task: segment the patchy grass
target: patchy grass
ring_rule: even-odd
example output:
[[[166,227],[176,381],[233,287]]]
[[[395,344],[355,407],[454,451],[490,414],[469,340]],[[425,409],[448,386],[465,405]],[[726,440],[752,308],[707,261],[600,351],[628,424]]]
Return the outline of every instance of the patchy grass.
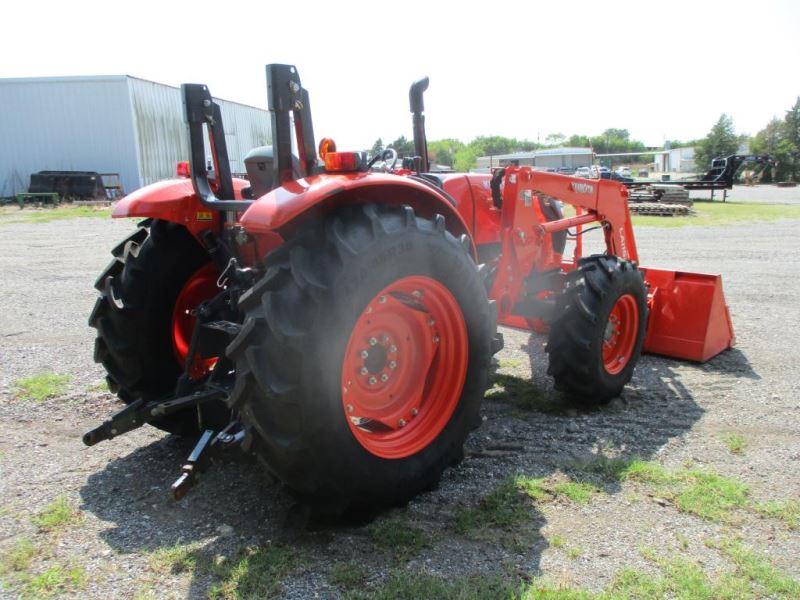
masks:
[[[769,561],[767,557],[751,549],[745,547],[738,541],[725,540],[718,545],[719,549],[736,565],[738,574],[759,585],[771,596],[781,598],[791,598],[795,599],[800,597],[800,582],[779,570]]]
[[[511,402],[521,409],[527,411],[535,410],[548,413],[560,412],[564,407],[554,396],[547,393],[536,386],[529,380],[506,374],[498,373],[493,376],[493,386],[486,392],[485,399]]]
[[[268,597],[281,591],[280,582],[290,574],[299,564],[299,559],[293,550],[283,546],[270,544],[262,547],[245,549],[236,560],[223,562],[219,565],[214,565],[210,568],[219,581],[209,589],[208,596],[210,600],[236,600]]]
[[[760,503],[756,505],[756,511],[764,516],[778,519],[784,522],[789,528],[794,530],[800,528],[800,501],[792,499],[791,500],[771,501]]]
[[[697,214],[692,217],[674,217],[632,216],[634,226],[676,227],[695,226],[705,227],[724,226],[757,222],[771,222],[783,219],[800,219],[800,206],[790,205],[778,205],[738,202],[704,202],[695,200],[693,207]]]
[[[462,509],[456,516],[454,527],[457,532],[463,534],[469,534],[488,527],[511,529],[524,523],[530,516],[530,503],[525,501],[518,482],[519,478],[509,477],[497,488],[479,501],[477,506]],[[531,479],[524,480],[523,488],[529,485],[532,489],[538,489]]]
[[[27,571],[30,567],[32,560],[36,557],[39,552],[34,544],[28,538],[20,538],[15,543],[12,548],[0,557],[0,573],[6,573],[20,571]]]
[[[32,208],[8,210],[0,212],[0,224],[21,223],[42,223],[68,219],[81,218],[110,218],[111,212],[111,207],[78,206],[65,204],[52,208]]]
[[[199,548],[198,544],[182,544],[179,542],[171,546],[161,548],[157,549],[150,554],[148,558],[148,562],[150,569],[159,574],[175,574],[184,572],[193,571],[197,568],[200,559]]]
[[[365,567],[355,562],[341,562],[333,565],[328,574],[328,578],[331,583],[342,588],[353,588],[361,584],[366,580],[368,573]]]
[[[351,600],[458,600],[513,599],[521,597],[516,585],[500,577],[491,577],[478,575],[459,578],[449,581],[434,575],[396,571],[391,574],[386,581],[374,589],[352,592],[346,597]]]
[[[733,510],[747,508],[749,504],[748,497],[749,492],[746,485],[738,481],[713,473],[696,470],[692,470],[679,474],[680,479],[679,490],[675,495],[675,503],[679,510],[696,515],[708,520],[723,523],[729,523],[734,521]]]
[[[105,380],[101,380],[92,384],[88,387],[88,392],[99,393],[109,392],[108,384]]]
[[[498,369],[514,369],[520,367],[525,363],[520,359],[516,359],[502,358],[498,360]]]
[[[16,395],[21,398],[40,402],[46,399],[60,395],[65,393],[68,384],[71,379],[71,375],[61,375],[50,372],[46,372],[19,380],[14,384],[16,389]]]
[[[593,495],[599,492],[599,489],[591,483],[571,481],[555,483],[552,488],[552,494],[564,496],[577,504],[585,504],[589,502]]]
[[[567,549],[567,555],[569,558],[574,560],[578,558],[583,555],[583,548],[580,546],[572,546]]]
[[[555,535],[549,538],[548,537],[548,542],[551,547],[556,548],[560,548],[564,547],[566,542],[562,535]]]
[[[417,554],[423,549],[431,545],[430,537],[425,532],[405,521],[398,519],[391,519],[378,522],[369,527],[369,534],[374,544],[381,549],[392,551],[397,559],[407,559]]]
[[[721,440],[732,454],[740,455],[743,454],[747,446],[747,441],[742,435],[734,433],[730,433],[721,437]]]
[[[27,577],[22,588],[22,596],[34,598],[48,598],[84,587],[86,580],[86,573],[82,566],[74,566],[69,568],[56,565],[49,568],[41,573]]]
[[[49,532],[58,530],[80,521],[81,517],[80,511],[71,504],[65,496],[59,496],[47,505],[39,512],[31,518],[31,522],[43,531]]]

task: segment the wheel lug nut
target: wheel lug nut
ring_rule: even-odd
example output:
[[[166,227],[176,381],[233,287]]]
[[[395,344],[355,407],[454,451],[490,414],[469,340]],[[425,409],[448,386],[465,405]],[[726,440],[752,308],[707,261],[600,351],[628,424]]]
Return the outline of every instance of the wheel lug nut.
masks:
[[[390,352],[393,353],[397,352],[397,348],[396,345],[391,345],[389,349]]]
[[[421,291],[417,290],[414,290],[412,293],[413,296],[417,298],[420,298],[422,295]]]
[[[370,385],[373,385],[377,383],[377,379],[373,376],[372,376],[368,379]]]
[[[396,361],[390,361],[388,364],[388,365],[390,369],[394,369],[398,366],[397,365]]]
[[[433,325],[435,324],[435,320],[432,318],[431,318],[428,320],[428,324],[432,326]]]
[[[385,373],[381,375],[381,380],[382,382],[386,382],[389,378],[389,376]]]
[[[417,408],[412,408],[411,411],[411,415],[413,416],[417,416],[418,412],[419,412]]]
[[[404,419],[400,419],[398,423],[399,427],[404,427],[406,425],[406,421]]]
[[[386,297],[385,295],[381,295],[379,298],[379,302],[381,303],[385,303],[387,298]]]
[[[361,375],[366,375],[368,374],[368,370],[366,367],[362,367],[360,370]]]
[[[389,337],[385,334],[381,336],[381,343],[385,344],[389,342]]]
[[[433,336],[433,343],[439,343],[440,339],[439,336]]]
[[[367,350],[362,350],[360,354],[360,355],[362,359],[366,359],[368,358],[369,354]]]
[[[374,337],[373,337],[369,339],[369,343],[371,346],[375,346],[377,343],[377,339]]]

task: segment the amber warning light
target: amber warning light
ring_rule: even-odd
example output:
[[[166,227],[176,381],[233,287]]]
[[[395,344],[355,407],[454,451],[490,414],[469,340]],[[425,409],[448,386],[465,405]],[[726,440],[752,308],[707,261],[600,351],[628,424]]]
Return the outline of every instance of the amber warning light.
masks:
[[[354,171],[359,171],[364,168],[366,157],[365,153],[359,152],[327,152],[324,157],[325,170],[331,172]]]

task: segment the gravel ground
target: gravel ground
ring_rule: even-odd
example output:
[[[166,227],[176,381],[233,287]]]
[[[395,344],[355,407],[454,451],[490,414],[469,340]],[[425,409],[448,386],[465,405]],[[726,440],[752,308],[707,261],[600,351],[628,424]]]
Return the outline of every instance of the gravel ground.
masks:
[[[366,524],[345,524],[308,531],[291,526],[292,500],[254,466],[232,462],[215,466],[185,500],[173,503],[166,494],[192,444],[147,427],[88,449],[79,441],[82,433],[117,408],[113,398],[97,386],[103,373],[92,361],[93,332],[85,324],[94,300],[93,281],[108,260],[107,250],[133,226],[130,222],[75,219],[37,224],[0,224],[0,271],[2,278],[0,329],[0,554],[24,537],[47,549],[32,561],[34,573],[53,565],[84,566],[86,582],[61,590],[60,595],[87,598],[131,597],[202,598],[207,594],[213,576],[201,568],[158,570],[151,553],[180,543],[201,545],[206,555],[230,561],[241,547],[279,542],[294,548],[302,565],[281,581],[280,598],[336,597],[342,592],[328,578],[332,565],[346,560],[364,568],[366,586],[379,585],[394,568],[408,574],[430,573],[450,579],[477,573],[513,573],[524,579],[541,575],[559,583],[598,590],[610,583],[621,567],[653,569],[639,550],[646,547],[695,559],[711,574],[726,569],[724,558],[703,541],[732,535],[766,552],[777,567],[796,575],[800,570],[800,533],[777,520],[743,513],[737,523],[721,524],[699,518],[630,483],[605,483],[589,503],[578,504],[562,498],[533,505],[525,522],[497,536],[458,535],[451,527],[455,516],[497,487],[510,473],[559,479],[574,461],[595,459],[598,452],[655,460],[674,470],[692,464],[747,483],[753,501],[800,498],[800,375],[797,368],[796,330],[800,317],[800,248],[795,221],[711,229],[638,229],[642,264],[722,273],[737,335],[737,347],[702,365],[644,356],[624,396],[601,410],[584,410],[561,403],[553,413],[524,407],[523,392],[484,402],[484,424],[470,436],[466,461],[446,473],[439,488],[418,497],[406,507],[378,516],[418,528],[429,544],[402,560],[375,543]],[[553,397],[540,336],[504,329],[506,347],[498,356],[506,383],[529,378],[545,398]],[[72,376],[65,395],[38,403],[18,399],[13,382],[45,370]],[[57,532],[42,533],[30,518],[62,493],[80,510],[80,521]],[[720,438],[734,432],[747,441],[745,453],[732,454]],[[0,589],[0,597],[16,598],[20,589],[0,572],[12,584]]]
[[[800,186],[794,187],[778,187],[774,185],[761,184],[751,186],[739,185],[735,185],[732,190],[728,191],[727,198],[730,201],[741,202],[751,202],[771,204],[800,204]],[[697,191],[690,194],[693,199],[709,199],[710,195],[710,191]],[[716,191],[713,200],[718,201],[722,199],[722,192]]]

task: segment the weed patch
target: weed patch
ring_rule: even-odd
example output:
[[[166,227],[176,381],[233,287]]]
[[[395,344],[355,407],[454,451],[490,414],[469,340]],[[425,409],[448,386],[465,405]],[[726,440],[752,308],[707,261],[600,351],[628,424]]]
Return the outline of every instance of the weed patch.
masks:
[[[363,566],[353,562],[336,563],[330,570],[328,577],[329,581],[338,587],[347,588],[353,588],[359,585],[365,581],[368,575],[367,571]]]
[[[38,513],[31,518],[31,522],[43,531],[49,532],[61,529],[78,522],[81,518],[80,511],[69,502],[65,496],[60,496],[47,505]]]
[[[746,440],[742,435],[731,433],[723,436],[721,440],[732,454],[740,455],[743,454],[747,446]]]
[[[19,380],[15,383],[16,395],[21,398],[40,402],[49,398],[61,395],[66,391],[68,383],[72,378],[68,375],[60,375],[50,372],[46,372]]]
[[[374,544],[380,548],[392,551],[397,559],[406,559],[417,554],[423,549],[430,546],[431,541],[428,535],[420,529],[404,521],[397,519],[392,519],[375,523],[369,527],[369,534]]]

